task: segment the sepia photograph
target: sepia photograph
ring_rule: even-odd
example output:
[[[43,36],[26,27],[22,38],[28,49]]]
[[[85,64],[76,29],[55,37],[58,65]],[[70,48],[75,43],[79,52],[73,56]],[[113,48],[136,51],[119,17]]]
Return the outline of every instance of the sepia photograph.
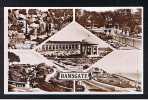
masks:
[[[4,29],[5,37],[4,46],[5,52],[4,65],[4,93],[7,94],[143,94],[143,24],[143,7],[4,7],[5,12],[4,19],[5,24]]]
[[[35,9],[8,9],[8,40],[9,38],[8,48],[13,49],[31,49],[33,48],[60,30],[72,21],[72,9],[51,9],[45,8],[41,9],[37,9],[33,8]]]

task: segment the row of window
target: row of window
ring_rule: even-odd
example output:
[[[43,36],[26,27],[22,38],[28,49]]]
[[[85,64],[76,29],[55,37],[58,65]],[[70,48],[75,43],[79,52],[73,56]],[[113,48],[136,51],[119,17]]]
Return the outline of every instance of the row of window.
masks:
[[[79,48],[78,44],[69,44],[65,45],[67,44],[64,44],[60,45],[43,45],[42,48],[44,50],[49,50],[62,49],[79,49]]]
[[[82,48],[82,53],[85,54],[91,55],[92,54],[96,55],[97,53],[97,46],[85,46],[83,47]]]

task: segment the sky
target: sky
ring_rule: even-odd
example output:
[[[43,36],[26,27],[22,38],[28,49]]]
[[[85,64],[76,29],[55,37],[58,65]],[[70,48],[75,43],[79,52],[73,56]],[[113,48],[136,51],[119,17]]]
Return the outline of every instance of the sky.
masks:
[[[137,10],[137,8],[143,8],[141,7],[84,7],[80,8],[88,11],[104,12],[105,11],[113,11],[119,9],[132,9],[133,12],[136,12]]]

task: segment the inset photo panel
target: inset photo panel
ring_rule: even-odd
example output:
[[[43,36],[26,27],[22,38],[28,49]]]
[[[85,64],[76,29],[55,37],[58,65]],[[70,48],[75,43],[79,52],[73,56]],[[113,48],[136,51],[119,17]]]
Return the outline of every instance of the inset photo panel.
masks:
[[[33,48],[44,41],[45,40],[50,37],[57,32],[67,25],[69,23],[72,21],[73,13],[72,9],[67,9],[65,8],[61,9],[42,8],[36,9],[38,8],[8,8],[6,12],[7,13],[8,13],[7,17],[8,39],[8,48],[11,49],[31,49]]]
[[[143,7],[5,7],[4,22],[5,23],[4,30],[4,47],[5,51],[4,58],[4,93],[7,94],[55,94],[75,94],[73,95],[82,94],[88,95],[91,94],[143,94],[143,21]]]

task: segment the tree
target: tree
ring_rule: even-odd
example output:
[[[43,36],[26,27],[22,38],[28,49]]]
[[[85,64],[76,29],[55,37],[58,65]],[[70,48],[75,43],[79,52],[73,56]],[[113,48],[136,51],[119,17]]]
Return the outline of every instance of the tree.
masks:
[[[20,60],[19,55],[18,57],[15,53],[11,52],[8,52],[8,56],[9,62],[13,62],[11,63],[16,62],[20,62]]]

